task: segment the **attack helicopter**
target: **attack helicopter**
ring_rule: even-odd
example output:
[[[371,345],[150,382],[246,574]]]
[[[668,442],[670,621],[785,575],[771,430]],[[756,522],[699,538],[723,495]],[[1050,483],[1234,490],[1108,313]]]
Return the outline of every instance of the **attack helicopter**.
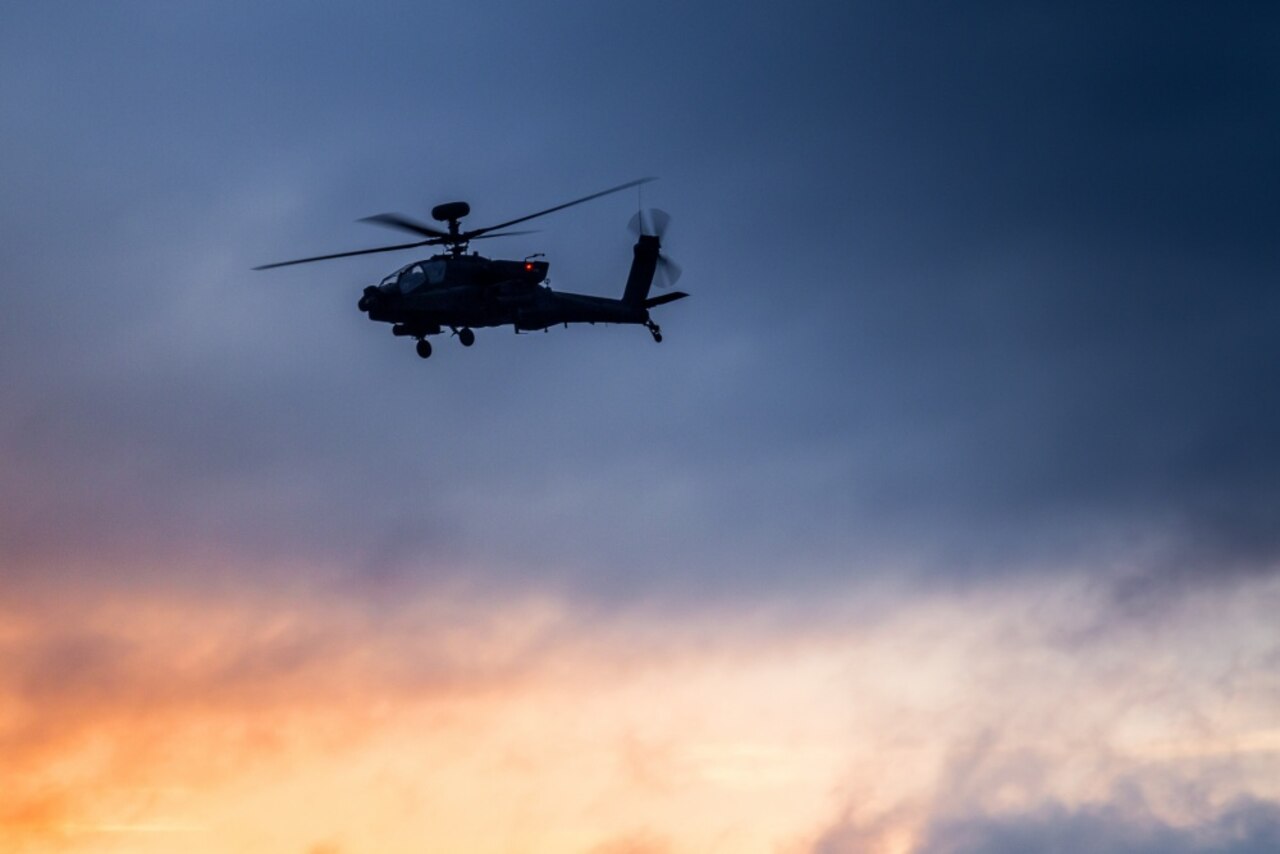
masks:
[[[471,213],[469,203],[458,201],[435,205],[430,215],[446,229],[430,226],[400,213],[383,213],[360,220],[413,234],[423,239],[408,243],[336,253],[262,265],[253,269],[258,270],[427,246],[442,246],[445,252],[407,264],[364,290],[357,307],[373,321],[392,324],[392,335],[416,339],[416,353],[425,360],[433,353],[429,337],[450,330],[465,348],[474,345],[476,328],[512,326],[517,333],[576,323],[644,324],[656,342],[662,342],[661,328],[650,318],[649,310],[688,296],[685,292],[672,291],[653,297],[648,296],[655,278],[668,287],[680,277],[680,267],[661,253],[661,241],[670,219],[662,210],[640,210],[630,221],[637,238],[631,267],[621,299],[552,291],[547,281],[549,265],[540,252],[518,261],[489,259],[467,251],[472,240],[531,233],[502,229],[655,180],[646,177],[491,226],[464,230],[460,221]]]

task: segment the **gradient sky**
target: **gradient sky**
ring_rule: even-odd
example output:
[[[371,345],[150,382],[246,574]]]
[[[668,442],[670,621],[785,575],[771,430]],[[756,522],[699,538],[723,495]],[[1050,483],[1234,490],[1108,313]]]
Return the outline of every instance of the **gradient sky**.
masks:
[[[1118,851],[1239,854],[1280,850],[1280,61],[1280,13],[1273,4],[823,3],[116,3],[0,3],[0,848],[24,852],[823,852]],[[693,298],[659,309],[663,344],[636,327],[582,327],[521,336],[485,329],[469,351],[443,338],[429,363],[354,309],[360,289],[414,256],[394,253],[256,273],[257,264],[396,241],[356,218],[465,198],[482,226],[649,174],[642,201],[673,214],[666,243]],[[539,220],[540,233],[485,243],[494,258],[547,253],[554,288],[617,296],[626,278],[637,193],[622,193]]]

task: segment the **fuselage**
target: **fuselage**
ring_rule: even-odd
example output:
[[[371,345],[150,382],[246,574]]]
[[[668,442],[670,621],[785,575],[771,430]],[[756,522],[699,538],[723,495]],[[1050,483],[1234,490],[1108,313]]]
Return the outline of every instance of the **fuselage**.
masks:
[[[477,328],[512,325],[518,330],[534,330],[567,323],[648,323],[648,309],[643,305],[590,295],[555,292],[544,284],[549,267],[545,261],[514,261],[492,260],[476,255],[443,255],[411,263],[385,278],[380,284],[366,288],[359,307],[373,320],[395,324],[397,334],[416,336],[435,334],[445,328]]]

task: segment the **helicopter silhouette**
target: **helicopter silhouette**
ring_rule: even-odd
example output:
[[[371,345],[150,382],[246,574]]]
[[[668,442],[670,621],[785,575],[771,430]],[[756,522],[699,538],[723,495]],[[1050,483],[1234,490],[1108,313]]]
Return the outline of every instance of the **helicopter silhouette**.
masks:
[[[257,266],[258,270],[427,246],[444,246],[447,252],[405,265],[364,290],[357,307],[372,320],[392,324],[392,335],[415,338],[417,355],[426,360],[433,352],[429,337],[450,330],[465,348],[475,343],[474,329],[511,325],[517,333],[576,323],[644,324],[656,342],[662,342],[661,328],[650,318],[649,309],[689,296],[679,290],[652,297],[648,296],[656,275],[668,287],[680,277],[680,267],[661,253],[661,241],[671,218],[660,210],[639,211],[630,221],[637,238],[630,270],[621,299],[554,291],[546,284],[549,265],[540,252],[518,261],[489,259],[467,251],[472,240],[531,233],[500,230],[654,180],[645,177],[493,226],[463,230],[460,221],[471,213],[469,203],[459,201],[435,205],[430,215],[448,227],[445,231],[398,213],[377,214],[361,220],[417,235],[423,239],[409,243],[323,255]]]

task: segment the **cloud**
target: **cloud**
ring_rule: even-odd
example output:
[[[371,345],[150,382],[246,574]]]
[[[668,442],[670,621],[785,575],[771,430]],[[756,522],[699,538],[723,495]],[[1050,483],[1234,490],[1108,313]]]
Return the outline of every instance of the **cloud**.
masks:
[[[498,702],[544,666],[537,649],[561,618],[545,602],[512,603],[497,612],[479,611],[459,601],[368,611],[331,605],[297,590],[284,594],[264,590],[231,594],[134,594],[104,598],[61,592],[43,599],[28,592],[0,608],[0,751],[6,756],[0,783],[6,794],[0,837],[12,845],[40,839],[53,850],[71,850],[103,834],[127,836],[144,849],[150,835],[182,833],[193,851],[228,838],[243,785],[278,791],[294,762],[310,767],[322,753],[357,754],[387,736],[381,725],[397,708],[414,710],[413,720],[433,726],[444,744],[458,726],[447,721],[476,703]]]
[[[1158,614],[1113,620],[1114,602],[1086,576],[868,602],[858,590],[825,604],[671,611],[657,600],[608,609],[572,598],[436,586],[412,596],[360,595],[319,570],[307,588],[265,584],[117,591],[60,587],[17,589],[0,612],[0,745],[10,838],[51,838],[53,850],[73,850],[99,832],[153,838],[181,832],[187,850],[299,848],[320,839],[362,839],[376,826],[382,850],[416,850],[427,832],[444,847],[503,850],[516,838],[552,850],[626,843],[700,851],[715,840],[739,848],[899,850],[949,821],[1030,814],[1050,803],[1072,813],[1106,801],[1126,779],[1161,822],[1182,815],[1207,821],[1213,806],[1244,797],[1275,801],[1277,743],[1273,584],[1259,578],[1239,588],[1185,591]]]
[[[1106,591],[1090,586],[1048,589],[1040,584],[987,591],[978,598],[948,597],[941,611],[918,615],[936,634],[915,636],[901,623],[883,634],[895,639],[917,673],[908,686],[871,666],[877,659],[864,652],[859,661],[893,686],[881,697],[868,696],[862,683],[852,694],[864,708],[886,704],[895,714],[860,722],[885,759],[875,771],[855,761],[845,770],[841,805],[812,837],[811,850],[865,852],[994,850],[999,843],[1024,850],[1092,850],[1089,840],[1158,846],[1169,838],[1194,848],[1267,838],[1265,822],[1234,838],[1223,834],[1257,811],[1223,812],[1223,804],[1280,804],[1280,793],[1271,780],[1280,746],[1270,710],[1280,697],[1280,683],[1266,673],[1277,651],[1274,637],[1235,630],[1262,618],[1252,598],[1274,585],[1255,581],[1232,592],[1188,588],[1164,597],[1160,612],[1126,613]],[[1056,833],[1079,836],[1058,849]],[[969,616],[955,619],[946,615],[953,607]],[[1219,636],[1214,626],[1237,627]]]
[[[662,835],[649,831],[638,831],[631,833],[627,833],[602,842],[590,848],[587,854],[668,854],[672,849],[666,839]]]
[[[919,850],[921,854],[964,854],[968,852],[1054,852],[1087,851],[1107,854],[1260,854],[1280,848],[1280,803],[1244,797],[1227,804],[1206,821],[1170,823],[1139,808],[1113,803],[1092,804],[1072,809],[1056,803],[1045,804],[1027,812],[1009,815],[964,817],[942,822],[931,828]]]
[[[896,810],[862,820],[850,810],[828,828],[815,840],[810,849],[811,854],[875,854],[903,849],[912,837],[909,828],[919,820],[908,811]]]
[[[508,9],[491,21],[469,7],[423,21],[414,10],[309,19],[301,41],[295,15],[129,14],[72,28],[34,12],[15,21],[5,62],[48,96],[3,142],[14,190],[6,194],[0,350],[2,455],[0,556],[55,565],[70,576],[102,552],[182,565],[213,546],[252,561],[289,554],[361,567],[371,586],[446,573],[499,585],[532,583],[616,602],[656,594],[678,601],[767,597],[911,569],[930,580],[1147,561],[1153,578],[1272,572],[1279,549],[1275,322],[1276,122],[1276,62],[1257,21],[1183,9],[1154,28],[1146,14],[1124,10],[913,13],[891,4],[786,15],[678,9],[678,28],[564,8],[552,19]],[[697,297],[673,309],[662,348],[624,329],[577,329],[540,336],[482,336],[479,347],[423,365],[351,307],[359,288],[398,258],[263,276],[247,269],[270,258],[358,245],[354,217],[458,196],[504,217],[649,171],[665,176],[645,197],[676,214],[675,241]],[[624,275],[631,201],[621,197],[556,218],[528,249],[549,251],[555,285],[607,293]],[[477,70],[458,51],[481,31],[514,47],[494,66]],[[352,32],[383,48],[372,66],[350,50]],[[398,80],[437,82],[407,110]],[[422,54],[419,32],[443,34],[437,50]]]

